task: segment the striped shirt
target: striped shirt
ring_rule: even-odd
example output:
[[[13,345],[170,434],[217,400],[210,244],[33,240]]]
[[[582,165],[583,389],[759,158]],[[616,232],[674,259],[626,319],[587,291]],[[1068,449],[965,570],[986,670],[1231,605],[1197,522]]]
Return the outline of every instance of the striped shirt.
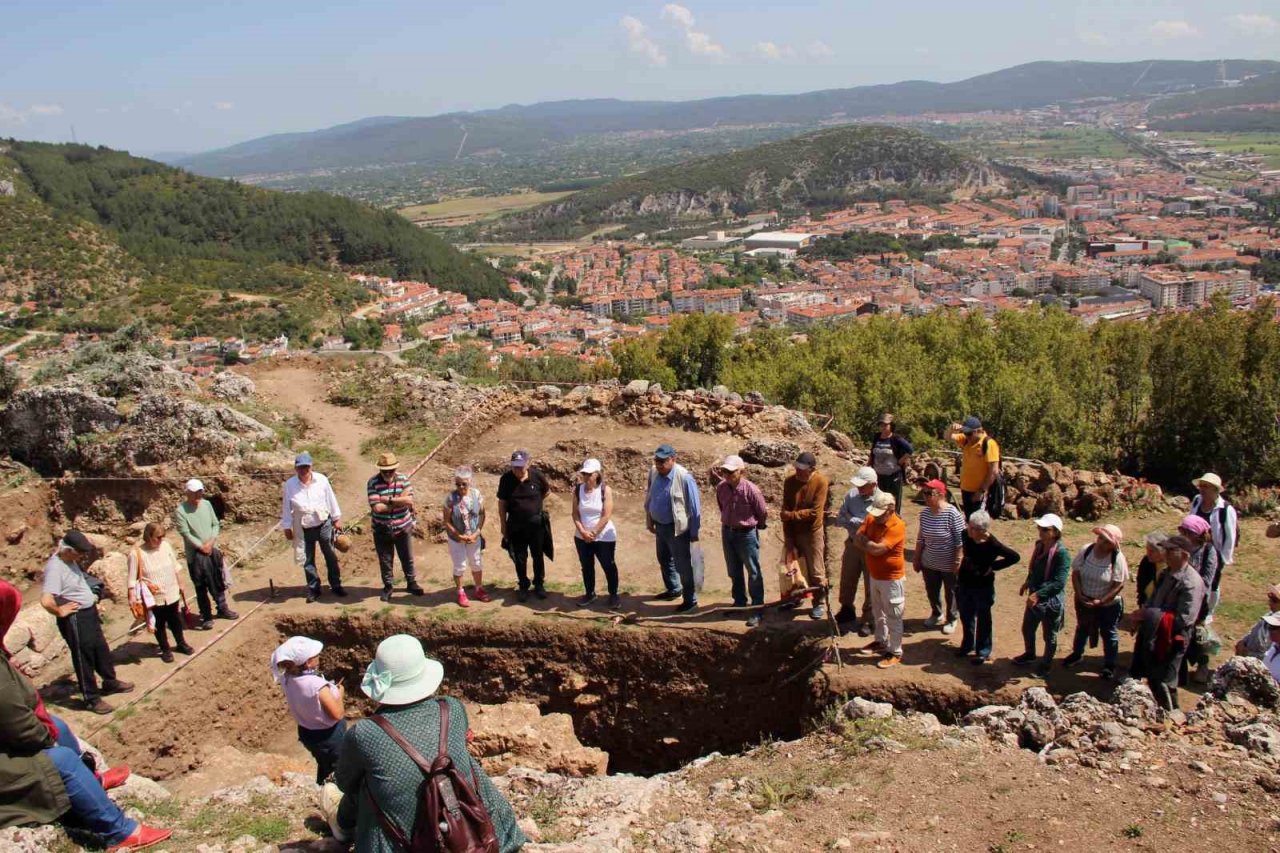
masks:
[[[936,512],[926,507],[921,513],[917,546],[921,551],[921,563],[925,568],[942,572],[955,572],[961,549],[962,537],[965,527],[964,515],[954,505],[946,504],[942,509]]]
[[[1072,566],[1072,571],[1079,575],[1079,582],[1082,595],[1090,599],[1100,599],[1104,597],[1111,586],[1116,583],[1126,583],[1130,575],[1126,558],[1120,550],[1104,557],[1097,553],[1094,545],[1088,545],[1077,554]]]
[[[390,506],[391,499],[399,497],[413,497],[413,490],[409,480],[404,474],[396,473],[389,483],[380,473],[370,479],[366,485],[372,520],[375,526],[386,531],[398,532],[411,528],[415,522],[411,506]],[[378,512],[372,508],[379,503],[389,504],[386,512]]]

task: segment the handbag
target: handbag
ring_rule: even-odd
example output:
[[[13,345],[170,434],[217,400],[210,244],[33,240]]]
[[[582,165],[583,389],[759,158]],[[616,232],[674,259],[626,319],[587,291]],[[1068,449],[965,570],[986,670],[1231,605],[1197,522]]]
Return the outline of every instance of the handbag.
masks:
[[[797,592],[808,587],[801,563],[792,550],[788,550],[783,561],[779,566],[779,589],[781,601],[793,598]]]
[[[199,628],[203,623],[203,619],[197,614],[192,612],[187,602],[185,591],[180,588],[180,613],[185,630],[194,630]]]

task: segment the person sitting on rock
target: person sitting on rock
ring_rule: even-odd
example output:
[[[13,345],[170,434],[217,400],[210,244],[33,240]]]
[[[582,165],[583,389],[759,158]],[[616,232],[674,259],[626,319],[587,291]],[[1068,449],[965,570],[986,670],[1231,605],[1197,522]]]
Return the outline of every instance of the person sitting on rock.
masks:
[[[1195,626],[1204,605],[1205,583],[1190,562],[1190,556],[1199,546],[1180,533],[1165,542],[1165,551],[1168,567],[1146,607],[1134,614],[1139,623],[1139,640],[1134,652],[1144,657],[1142,667],[1158,705],[1166,711],[1178,709],[1177,690],[1181,666]]]
[[[289,638],[272,653],[270,666],[273,678],[283,689],[289,709],[297,724],[299,740],[317,761],[316,784],[323,784],[336,766],[346,729],[343,687],[324,678],[318,671],[323,644],[309,637],[295,636]]]
[[[1119,623],[1123,613],[1122,591],[1130,576],[1127,561],[1120,547],[1123,534],[1118,526],[1109,524],[1093,528],[1096,540],[1078,553],[1072,565],[1071,578],[1076,619],[1072,651],[1063,661],[1063,667],[1071,668],[1083,658],[1086,644],[1094,633],[1100,634],[1104,650],[1103,678],[1109,680],[1114,677],[1119,651]]]
[[[1262,659],[1271,647],[1272,642],[1270,638],[1271,630],[1270,624],[1266,619],[1280,614],[1280,584],[1272,584],[1267,591],[1268,607],[1268,612],[1261,617],[1249,632],[1236,643],[1235,650],[1237,655],[1253,657]]]
[[[1277,682],[1280,683],[1280,612],[1271,612],[1262,618],[1261,622],[1267,626],[1269,639],[1271,644],[1263,657],[1263,661]]]
[[[164,526],[157,522],[148,522],[144,528],[141,546],[130,551],[128,558],[128,577],[129,599],[131,606],[143,605],[149,610],[154,622],[154,630],[161,659],[168,664],[174,661],[167,634],[172,632],[177,651],[185,655],[193,655],[194,649],[185,641],[183,621],[179,608],[183,598],[179,576],[180,567],[173,549],[164,539]]]
[[[419,806],[419,790],[424,774],[394,737],[401,737],[431,765],[442,754],[441,743],[463,781],[480,800],[491,822],[500,853],[519,850],[528,840],[518,826],[513,809],[468,750],[469,730],[465,707],[455,698],[432,698],[445,678],[443,664],[426,656],[419,638],[401,634],[382,640],[364,676],[360,689],[378,705],[374,714],[356,723],[346,734],[334,779],[342,795],[340,803],[330,809],[330,825],[340,841],[353,837],[359,853],[401,853],[405,845],[388,835],[388,827],[407,839],[413,827]],[[468,792],[456,792],[461,801]]]
[[[128,766],[119,766],[95,774],[85,762],[79,741],[64,721],[49,714],[33,684],[12,663],[7,649],[0,649],[0,752],[0,829],[60,822],[69,829],[87,834],[111,851],[144,849],[171,838],[171,831],[149,827],[127,817],[104,791],[124,784],[130,773]],[[4,636],[15,621],[23,603],[21,593],[10,583],[0,580],[0,637]]]
[[[1027,595],[1022,624],[1025,652],[1012,660],[1018,665],[1028,665],[1036,661],[1036,631],[1043,633],[1044,655],[1035,672],[1040,679],[1048,676],[1057,647],[1057,636],[1063,625],[1065,588],[1070,567],[1070,555],[1061,541],[1063,523],[1060,517],[1051,512],[1036,520],[1039,536],[1029,563],[1027,578],[1019,590],[1019,595]]]

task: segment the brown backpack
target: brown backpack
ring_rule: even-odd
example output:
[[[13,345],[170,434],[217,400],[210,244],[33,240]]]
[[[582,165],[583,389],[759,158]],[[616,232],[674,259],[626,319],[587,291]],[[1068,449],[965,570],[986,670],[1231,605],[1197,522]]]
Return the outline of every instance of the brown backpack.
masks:
[[[405,853],[499,853],[499,845],[491,818],[478,793],[478,780],[472,771],[472,785],[460,774],[448,751],[449,709],[445,699],[438,699],[440,715],[440,737],[437,757],[430,764],[382,715],[373,715],[368,718],[379,725],[419,768],[424,778],[417,791],[418,806],[410,837],[393,823],[379,806],[366,785],[366,792],[383,832],[397,848]]]

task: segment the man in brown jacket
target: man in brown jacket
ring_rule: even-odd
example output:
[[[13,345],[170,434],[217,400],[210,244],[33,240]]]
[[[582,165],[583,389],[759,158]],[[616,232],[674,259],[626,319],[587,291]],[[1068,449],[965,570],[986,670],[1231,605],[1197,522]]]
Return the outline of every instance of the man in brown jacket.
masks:
[[[794,552],[810,585],[825,588],[827,584],[825,561],[825,532],[824,528],[829,489],[829,479],[818,470],[816,456],[805,450],[794,461],[794,473],[784,480],[781,515],[784,535],[784,554]],[[811,618],[819,621],[827,616],[821,593],[815,595]]]

